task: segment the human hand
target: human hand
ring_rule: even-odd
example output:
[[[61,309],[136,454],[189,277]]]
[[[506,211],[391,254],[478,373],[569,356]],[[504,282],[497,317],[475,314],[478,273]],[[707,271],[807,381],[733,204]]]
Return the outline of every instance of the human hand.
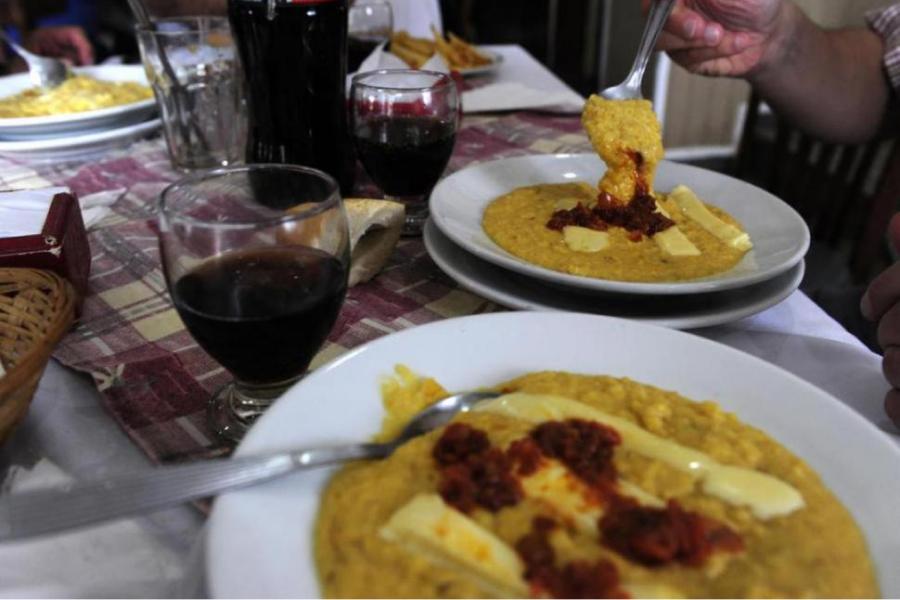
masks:
[[[861,306],[862,313],[867,319],[878,322],[877,336],[878,342],[884,351],[882,366],[883,372],[888,382],[894,388],[885,396],[884,409],[893,422],[900,428],[900,260],[873,280],[865,294]],[[889,236],[894,248],[900,251],[900,214],[895,214],[889,225]]]
[[[71,64],[80,66],[93,64],[94,60],[93,48],[84,31],[81,27],[73,26],[54,26],[38,28],[28,34],[25,39],[24,45],[26,49],[42,56],[63,59]]]
[[[657,44],[657,48],[668,52],[674,61],[694,73],[715,76],[742,76],[747,75],[778,59],[790,37],[792,21],[796,15],[796,8],[787,0],[678,0]],[[645,8],[651,0],[643,0]]]

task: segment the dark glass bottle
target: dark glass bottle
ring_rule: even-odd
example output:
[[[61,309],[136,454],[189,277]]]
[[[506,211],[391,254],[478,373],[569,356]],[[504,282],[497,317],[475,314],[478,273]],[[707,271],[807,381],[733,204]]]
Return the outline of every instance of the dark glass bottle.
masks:
[[[290,163],[316,167],[338,179],[344,194],[349,192],[353,182],[353,157],[348,135],[346,107],[347,40],[347,0],[228,0],[229,19],[243,65],[247,87],[248,130],[247,163]]]

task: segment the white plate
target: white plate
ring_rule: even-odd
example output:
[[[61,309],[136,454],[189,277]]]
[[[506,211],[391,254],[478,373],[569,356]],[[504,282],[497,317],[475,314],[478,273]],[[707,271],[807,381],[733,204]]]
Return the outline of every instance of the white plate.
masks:
[[[463,68],[458,70],[464,77],[473,76],[489,73],[495,71],[502,63],[504,59],[503,55],[488,49],[481,47],[477,47],[478,51],[492,61],[487,64],[475,67]]]
[[[672,283],[633,283],[576,276],[534,265],[505,251],[491,240],[482,229],[482,216],[485,209],[495,198],[518,187],[547,183],[563,183],[577,181],[598,182],[605,170],[603,162],[594,154],[536,155],[497,160],[468,167],[449,176],[438,183],[431,196],[430,207],[432,218],[444,234],[468,251],[495,264],[538,279],[590,290],[639,294],[673,294],[702,293],[742,287],[769,279],[793,267],[806,253],[810,240],[809,230],[801,217],[791,208],[773,195],[747,183],[718,173],[665,160],[660,164],[655,184],[656,189],[667,191],[680,184],[688,185],[704,200],[724,209],[740,221],[754,242],[754,248],[731,270],[708,278]]]
[[[135,140],[148,136],[160,128],[161,123],[159,117],[151,120],[121,127],[71,136],[46,139],[8,141],[0,141],[0,155],[40,162],[75,160],[85,160],[97,157],[112,149],[124,146]]]
[[[18,140],[68,136],[117,127],[144,121],[156,112],[155,99],[151,98],[125,105],[83,112],[48,116],[16,118],[0,118],[0,137],[9,140]],[[87,75],[103,80],[119,82],[130,81],[148,85],[143,67],[139,65],[100,65],[73,69],[76,73]],[[33,87],[27,73],[0,77],[0,98],[4,98]]]
[[[848,507],[867,538],[884,597],[900,597],[900,570],[895,567],[900,550],[900,529],[895,504],[900,495],[900,449],[870,423],[826,393],[764,361],[694,335],[619,319],[568,313],[511,312],[450,319],[389,335],[352,351],[311,374],[277,401],[251,430],[236,452],[242,456],[297,447],[340,444],[366,440],[380,428],[382,411],[378,382],[400,362],[420,373],[434,376],[450,390],[472,389],[543,368],[623,376],[679,392],[691,398],[714,400],[749,424],[764,429],[816,469],[833,492]],[[320,597],[312,556],[312,534],[321,490],[332,471],[316,470],[220,496],[213,506],[207,537],[206,575],[212,597]]]
[[[644,295],[607,294],[549,285],[544,282],[503,269],[461,249],[440,232],[430,220],[424,229],[424,241],[429,254],[441,270],[465,288],[483,297],[510,308],[526,310],[544,310],[578,312],[618,317],[678,329],[708,327],[732,322],[758,313],[784,300],[800,286],[805,269],[803,259],[789,270],[766,281],[737,290],[675,296],[669,296],[664,300]]]

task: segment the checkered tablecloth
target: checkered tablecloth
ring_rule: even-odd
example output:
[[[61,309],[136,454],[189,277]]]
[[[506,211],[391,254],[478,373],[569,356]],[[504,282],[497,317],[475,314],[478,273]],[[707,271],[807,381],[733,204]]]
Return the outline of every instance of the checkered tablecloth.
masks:
[[[160,138],[143,141],[91,163],[37,166],[0,159],[0,189],[13,189],[43,185],[67,185],[81,197],[112,189],[121,194],[110,213],[88,232],[93,257],[90,288],[79,324],[62,342],[53,356],[63,364],[91,375],[110,414],[145,453],[156,462],[180,461],[223,454],[231,450],[208,429],[205,410],[211,394],[231,377],[194,343],[171,304],[161,269],[157,238],[153,230],[155,202],[161,189],[178,176],[171,168]],[[356,346],[398,330],[446,318],[499,310],[494,304],[459,288],[452,280],[443,275],[428,256],[420,239],[402,240],[384,271],[374,280],[351,289],[330,339],[313,362],[313,368]],[[460,130],[449,172],[477,162],[531,153],[582,152],[590,149],[577,117],[529,113],[467,117]],[[372,185],[362,182],[359,195],[375,195]]]

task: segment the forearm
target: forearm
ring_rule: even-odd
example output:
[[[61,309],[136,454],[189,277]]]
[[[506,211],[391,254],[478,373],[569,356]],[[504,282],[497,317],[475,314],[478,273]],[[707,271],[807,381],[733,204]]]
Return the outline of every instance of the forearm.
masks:
[[[887,113],[891,92],[882,68],[883,42],[877,34],[866,29],[831,31],[822,30],[792,4],[785,4],[791,13],[785,22],[784,41],[779,55],[748,77],[755,88],[778,112],[798,127],[825,138],[840,142],[853,143],[870,139],[878,134]]]
[[[144,0],[145,3],[151,15],[155,17],[170,17],[196,15],[225,15],[227,6],[227,0]]]

